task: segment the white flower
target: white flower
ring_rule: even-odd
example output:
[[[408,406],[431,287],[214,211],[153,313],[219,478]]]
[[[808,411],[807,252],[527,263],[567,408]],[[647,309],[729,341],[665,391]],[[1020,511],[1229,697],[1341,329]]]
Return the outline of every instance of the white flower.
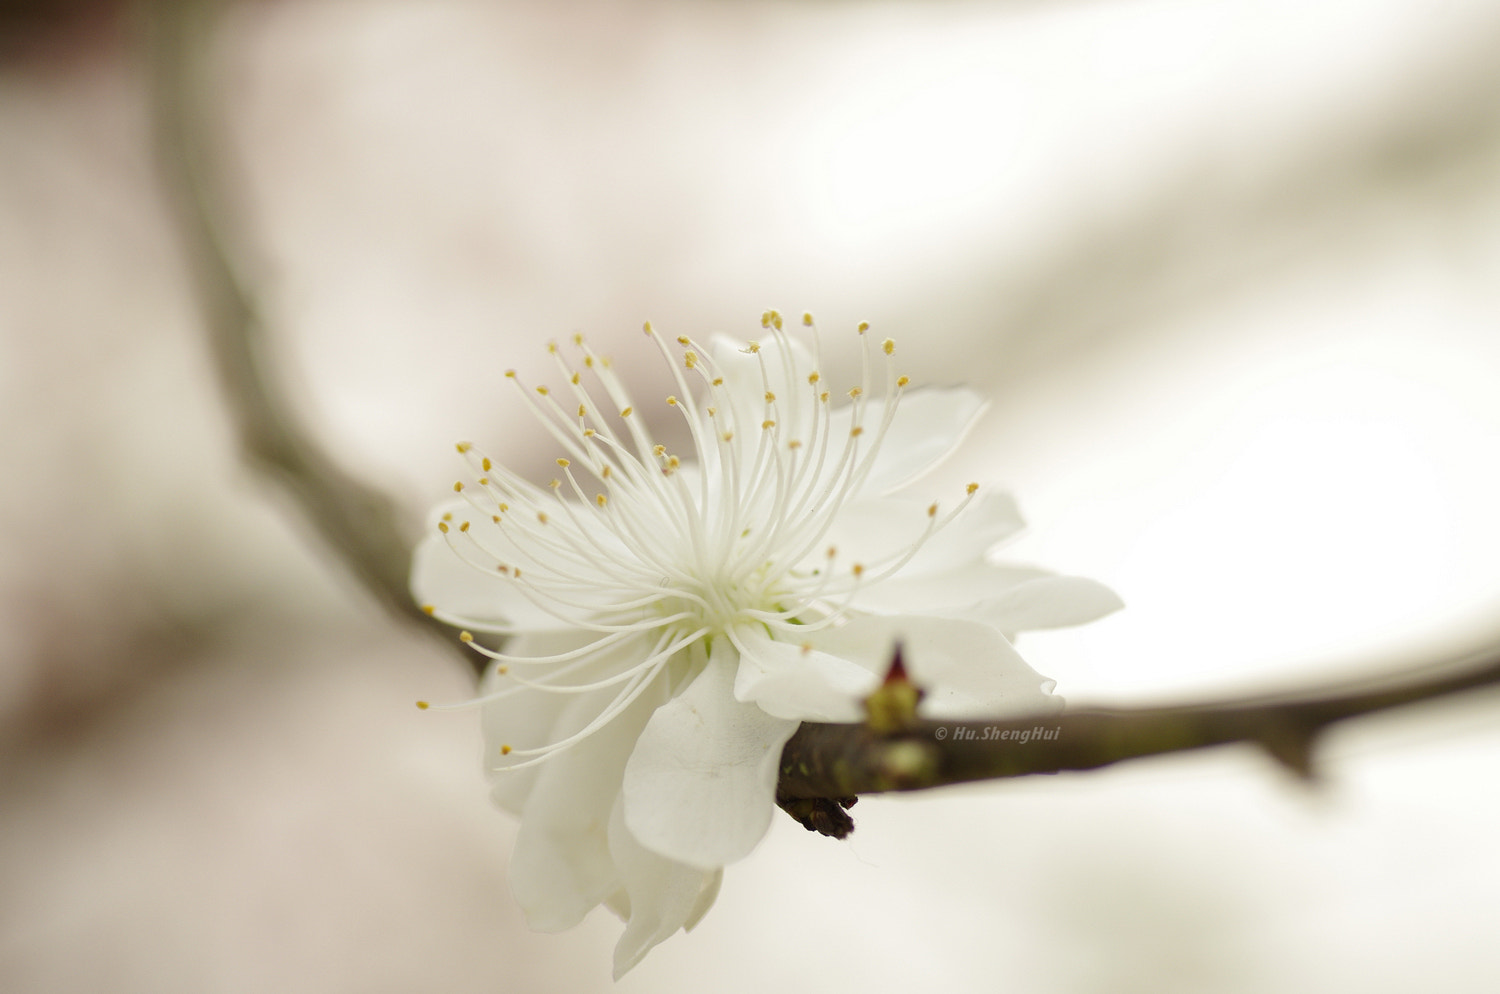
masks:
[[[511,637],[501,652],[470,643],[492,659],[479,696],[494,799],[522,819],[510,870],[513,891],[535,929],[568,929],[602,901],[628,922],[614,959],[617,977],[678,928],[692,928],[716,897],[723,866],[749,854],[772,820],[779,751],[801,721],[855,721],[900,638],[913,679],[931,690],[923,710],[933,715],[1035,713],[1062,704],[1010,646],[1008,633],[1088,621],[1120,606],[1114,594],[1093,581],[989,563],[984,553],[1022,525],[1011,499],[968,487],[951,506],[889,494],[948,455],[983,408],[981,398],[966,389],[911,390],[893,368],[891,340],[874,347],[863,324],[864,360],[860,385],[837,394],[818,371],[816,330],[807,316],[796,342],[776,312],[766,312],[767,341],[738,348],[719,338],[710,351],[683,337],[675,350],[647,324],[646,335],[672,367],[679,393],[665,400],[692,439],[687,459],[657,442],[607,361],[575,336],[576,363],[551,346],[563,387],[524,393],[561,450],[558,478],[538,488],[461,443],[471,475],[417,552],[412,583],[417,599],[438,618],[477,633]]]

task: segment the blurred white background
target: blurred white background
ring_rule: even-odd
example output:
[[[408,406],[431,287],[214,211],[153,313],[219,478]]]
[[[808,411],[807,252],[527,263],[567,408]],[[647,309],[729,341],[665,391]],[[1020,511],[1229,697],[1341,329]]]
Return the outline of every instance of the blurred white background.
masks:
[[[938,493],[970,477],[1015,490],[1033,527],[1006,555],[1106,580],[1128,609],[1087,629],[1025,636],[1019,648],[1076,703],[1180,700],[1376,674],[1494,639],[1500,569],[1500,9],[1491,3],[1343,2],[430,2],[286,0],[235,7],[214,49],[216,127],[233,164],[243,239],[302,410],[343,461],[421,513],[452,482],[452,441],[470,437],[524,469],[555,456],[502,384],[505,367],[543,371],[545,340],[583,330],[644,381],[663,375],[635,345],[644,318],[670,333],[752,335],[764,307],[815,312],[847,374],[858,319],[895,339],[915,382],[970,382],[995,401],[964,451],[930,481]],[[978,990],[1062,992],[1495,990],[1500,978],[1492,926],[1500,915],[1500,701],[1494,694],[1359,724],[1328,740],[1318,791],[1292,784],[1258,755],[1237,750],[861,803],[849,844],[812,837],[787,819],[727,879],[717,909],[611,986],[609,914],[559,937],[528,933],[505,888],[512,823],[487,807],[471,716],[416,712],[414,699],[462,697],[467,678],[451,652],[397,628],[346,578],[282,496],[239,464],[153,166],[140,49],[127,14],[85,3],[75,18],[5,17],[0,49],[0,624],[0,990],[128,992]]]

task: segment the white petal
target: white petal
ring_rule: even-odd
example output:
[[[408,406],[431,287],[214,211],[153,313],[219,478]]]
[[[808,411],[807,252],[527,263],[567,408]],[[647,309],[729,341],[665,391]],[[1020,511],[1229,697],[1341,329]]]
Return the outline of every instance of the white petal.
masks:
[[[748,625],[735,628],[734,635],[741,654],[733,695],[741,701],[754,703],[770,715],[797,720],[843,722],[860,720],[863,716],[859,701],[878,685],[877,670],[863,667],[848,659],[820,650],[811,636],[808,646],[772,640],[760,625]]]
[[[637,742],[624,773],[623,793],[626,824],[636,839],[647,848],[672,859],[708,870],[743,858],[760,841],[771,821],[781,748],[798,726],[798,721],[772,717],[756,705],[737,702],[733,693],[739,657],[727,638],[715,638],[707,666],[682,693],[656,710]]]
[[[811,423],[813,411],[811,389],[805,377],[817,367],[812,353],[788,333],[788,348],[784,350],[767,330],[759,339],[760,349],[758,354],[745,353],[746,343],[720,335],[713,336],[711,350],[713,359],[725,381],[725,387],[734,407],[739,429],[757,428],[764,418],[767,388],[776,396],[775,416],[786,432],[795,437]]]
[[[856,591],[853,602],[858,609],[877,613],[964,613],[966,617],[970,608],[995,601],[1026,585],[1040,581],[1058,579],[1054,574],[1038,568],[974,562],[967,565],[926,575],[908,576],[904,570],[889,579],[868,585]],[[1001,630],[1012,630],[1000,624]]]
[[[980,395],[966,388],[924,388],[906,391],[901,397],[893,420],[883,439],[862,491],[869,495],[887,494],[931,469],[957,447],[987,405]],[[841,442],[852,426],[853,404],[832,412],[830,423],[833,440]],[[861,423],[867,433],[873,433],[880,423],[885,403],[883,399],[873,398],[866,404]]]
[[[413,554],[410,588],[417,603],[435,606],[441,614],[472,620],[477,623],[501,623],[528,630],[560,630],[574,627],[539,608],[517,589],[516,583],[491,569],[492,560],[466,537],[457,537],[458,525],[469,521],[475,538],[488,549],[506,554],[507,565],[529,564],[494,524],[465,502],[457,502],[438,507],[426,536],[419,543]],[[453,515],[448,539],[438,532],[435,524],[446,514]]]
[[[1027,581],[992,599],[986,600],[963,611],[964,616],[987,622],[1006,632],[1014,632],[1072,626],[1095,620],[1122,608],[1124,603],[1113,590],[1095,580],[1071,576],[1050,576]]]
[[[672,861],[643,847],[631,835],[624,822],[623,805],[617,802],[611,813],[609,827],[609,853],[618,870],[623,888],[627,895],[628,917],[626,928],[615,949],[613,977],[617,980],[636,965],[650,949],[679,930],[697,923],[717,895],[721,874],[719,869],[703,870]]]
[[[630,904],[628,894],[622,886],[604,899],[602,903],[612,912],[623,921],[628,920],[630,913]]]
[[[499,751],[502,743],[517,748],[532,748],[560,739],[578,730],[611,699],[611,692],[603,689],[581,699],[578,695],[523,692],[482,706],[481,727],[485,743],[486,768],[493,800],[500,808],[518,815],[542,767],[536,766],[515,770],[497,768],[505,762]],[[512,655],[536,657],[563,653],[588,645],[600,637],[596,633],[577,631],[528,633],[506,641],[505,650]],[[577,684],[601,679],[619,671],[611,667],[627,666],[646,648],[638,644],[635,649],[603,654],[600,659],[587,663],[568,678]],[[498,674],[499,662],[491,662],[479,686],[480,697],[507,687],[507,679]],[[565,721],[564,710],[577,708]]]
[[[706,882],[682,927],[687,931],[693,930],[712,907],[716,900],[720,890],[723,874],[722,868],[713,872]]]
[[[931,523],[928,513],[932,500],[907,497],[879,497],[853,501],[840,512],[826,534],[826,538],[805,565],[820,568],[826,547],[837,547],[841,563],[861,562],[872,567],[886,559],[903,553],[922,538]],[[897,575],[902,578],[921,576],[983,561],[986,551],[1024,527],[1014,501],[1008,494],[981,492],[959,515],[932,533]],[[944,514],[940,503],[938,515]]]
[[[895,642],[902,642],[904,661],[913,680],[930,692],[922,710],[933,717],[1000,716],[1050,713],[1061,707],[1061,699],[1049,694],[1053,683],[1031,669],[995,627],[971,620],[913,615],[863,616],[840,628],[819,633],[813,641],[823,651],[840,655],[881,674],[888,668]]]
[[[691,932],[712,907],[718,895],[722,879],[722,870],[715,871],[697,898],[697,902],[682,926],[684,930]],[[628,893],[623,886],[604,900],[604,904],[622,920],[628,921],[630,917],[630,901]]]
[[[513,594],[510,584],[498,575],[489,575],[464,562],[439,535],[427,535],[420,541],[413,553],[410,587],[414,599],[420,604],[434,605],[444,612],[485,621],[499,622],[508,617],[507,607]]]
[[[839,563],[846,564],[858,562],[872,567],[889,557],[901,555],[920,539],[931,523],[928,512],[931,501],[885,497],[855,500],[842,508],[826,532],[823,540],[804,565],[809,568],[823,568],[826,548],[837,548]]]
[[[968,507],[930,538],[901,572],[902,576],[933,573],[960,565],[983,561],[986,554],[998,544],[1018,533],[1026,526],[1012,494],[986,488],[975,495]],[[940,515],[947,501],[940,503]]]
[[[591,736],[536,767],[536,778],[521,810],[521,824],[509,870],[512,890],[533,929],[549,932],[569,928],[618,887],[614,864],[609,854],[607,831],[610,809],[619,791],[625,763],[652,710],[666,699],[666,680],[658,675],[655,688]],[[565,706],[551,737],[552,741],[583,726],[599,715],[617,687],[578,695]],[[620,646],[616,652],[638,660],[647,649],[633,640]],[[533,704],[537,695],[525,695]]]

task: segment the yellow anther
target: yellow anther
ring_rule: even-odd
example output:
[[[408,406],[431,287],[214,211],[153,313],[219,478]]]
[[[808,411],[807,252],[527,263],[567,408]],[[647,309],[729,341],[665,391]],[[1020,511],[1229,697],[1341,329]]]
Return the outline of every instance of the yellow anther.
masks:
[[[863,432],[863,426],[855,426],[851,427],[850,434],[851,437],[859,437]]]
[[[555,341],[548,341],[546,344],[546,349],[549,354],[556,354],[557,350],[557,345]]]
[[[453,518],[452,512],[445,512],[442,516],[442,520],[445,521],[451,522]]]
[[[717,408],[712,406],[707,409],[707,413],[710,418],[715,417],[717,413]]]
[[[596,495],[596,502],[599,507],[604,507],[607,503],[607,496],[601,493]]]
[[[559,489],[561,485],[561,480],[554,478],[549,481],[549,487],[555,490]]]
[[[648,335],[652,335],[654,330],[651,321],[646,321],[643,325],[643,332]]]
[[[497,570],[503,575],[509,575],[509,568],[504,564],[497,564]]]
[[[460,632],[459,637],[459,641],[466,643],[472,643],[474,639],[473,635],[466,630]]]
[[[591,355],[586,355],[584,359],[584,365],[589,368],[592,368],[594,365],[594,357]]]
[[[809,655],[812,651],[813,647],[811,643],[807,642],[803,642],[800,647],[801,651],[803,655]]]
[[[808,376],[808,383],[811,385],[815,385],[820,381],[821,377],[820,373],[817,371],[813,371]]]
[[[836,546],[829,546],[826,551],[826,557],[831,560],[836,557],[837,553]]]
[[[680,467],[680,459],[674,455],[667,460],[667,467],[674,470]]]
[[[733,431],[726,431],[721,436],[723,441],[727,443],[731,441],[733,437]]]
[[[425,710],[429,708],[430,706],[429,702],[420,700],[416,702],[417,709]]]
[[[545,512],[538,512],[537,516],[538,522],[545,525],[548,521],[548,517]]]
[[[909,376],[902,375],[897,379],[896,384],[898,388],[903,388],[909,384],[910,380]]]
[[[521,575],[521,569],[518,567],[513,567],[512,570],[512,576],[516,579],[520,579]]]
[[[581,380],[581,374],[575,371],[571,374],[570,381],[574,386],[580,384]]]
[[[534,388],[539,395],[548,396],[550,392],[548,387],[541,385]]]
[[[466,521],[461,524],[459,528],[460,532],[467,533],[470,527],[470,522]]]
[[[760,350],[761,347],[759,343],[755,341],[750,341],[742,351],[748,354],[757,354]]]
[[[513,369],[507,369],[504,374],[508,378],[515,379],[517,375],[516,371]]]
[[[500,523],[501,519],[499,515],[492,515],[492,522],[496,524]]]
[[[609,479],[612,474],[612,469],[609,465],[605,465],[600,475],[602,479]]]
[[[460,481],[456,481],[453,486],[454,492],[462,492],[464,488],[464,484]]]
[[[578,405],[578,417],[581,418],[585,417],[587,412],[586,406],[583,404]]]
[[[488,486],[490,482],[489,477],[480,477],[476,482],[481,486]]]
[[[600,363],[603,368],[608,369],[612,368],[612,360],[607,356],[602,356],[600,359]]]
[[[793,439],[788,442],[788,449],[794,450],[800,448],[803,443],[799,440]]]
[[[556,464],[560,467],[565,469],[569,467],[571,464],[569,460],[565,458],[556,458]]]
[[[666,402],[668,406],[676,406],[678,402],[676,396],[670,395],[666,398]]]
[[[712,380],[712,386],[722,386],[724,382],[723,377],[717,377]]]
[[[690,343],[690,339],[685,336],[679,336],[677,339],[678,343],[684,346],[688,346]]]
[[[931,518],[936,516],[938,512],[939,506],[937,503],[932,503],[929,507],[927,511],[928,516]]]
[[[620,412],[620,417],[624,418],[628,418],[633,412],[633,407],[628,406]]]
[[[870,326],[868,322],[861,321],[858,326],[857,330],[859,334],[863,334],[867,332]]]
[[[421,606],[421,610],[427,615],[432,616],[435,612],[435,606],[430,604],[425,604]]]
[[[653,447],[653,454],[659,458],[663,456],[666,451],[665,446],[661,444],[658,444]]]
[[[509,672],[509,666],[502,665],[496,668],[499,675],[507,675]]]
[[[686,368],[692,369],[695,368],[698,360],[698,356],[694,351],[689,351],[685,353],[684,359]]]
[[[893,354],[895,346],[893,339],[887,338],[882,344],[882,349],[885,354],[889,355]]]
[[[762,424],[763,430],[768,430],[774,427],[776,423],[774,420],[765,420]]]
[[[770,324],[773,311],[764,311],[761,317],[761,324],[763,328],[768,328]]]
[[[856,563],[851,566],[851,571],[855,578],[861,578],[864,572],[864,565]]]
[[[498,510],[503,513],[509,511],[508,504],[502,502],[498,504]]]
[[[502,744],[500,748],[501,755],[508,755],[512,751],[512,747],[506,744]]]
[[[488,457],[484,457],[481,462],[482,470],[487,472],[491,470],[493,465],[491,461]]]
[[[777,331],[782,330],[783,324],[782,316],[777,312],[773,311],[772,322]]]
[[[581,333],[575,333],[572,336],[572,341],[575,346],[581,346],[583,342],[583,337]]]
[[[590,428],[583,431],[583,435],[586,439],[594,436],[597,434],[595,430]]]
[[[980,486],[977,482],[970,482],[966,488],[966,493],[970,495],[974,494]]]
[[[770,391],[765,391],[764,398],[766,403],[773,403],[776,399],[774,393]]]
[[[460,442],[455,444],[456,449],[459,454],[465,454],[472,449],[472,444],[468,442]]]
[[[813,317],[810,312],[805,312],[802,316],[802,322],[804,326],[812,326],[814,322]]]
[[[861,396],[863,392],[861,387],[856,386],[851,388],[848,392],[848,396],[852,399],[857,399]]]
[[[830,396],[829,392],[825,391],[819,395],[820,401],[824,403],[828,401]]]

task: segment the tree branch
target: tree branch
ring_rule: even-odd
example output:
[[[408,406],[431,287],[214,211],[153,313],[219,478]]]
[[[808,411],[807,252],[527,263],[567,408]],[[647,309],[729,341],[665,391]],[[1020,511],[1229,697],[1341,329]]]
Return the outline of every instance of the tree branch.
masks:
[[[1238,743],[1256,744],[1286,769],[1304,779],[1312,778],[1312,754],[1317,738],[1335,723],[1500,683],[1500,650],[1492,649],[1459,665],[1442,667],[1426,678],[1382,689],[1343,691],[1333,688],[1257,702],[1237,700],[1187,706],[1081,710],[998,721],[942,721],[912,718],[897,729],[885,732],[866,724],[804,723],[783,747],[777,802],[810,829],[842,838],[854,826],[841,809],[858,794],[924,789],[963,782],[1100,768],[1125,760]]]
[[[254,296],[230,255],[238,247],[223,236],[229,226],[222,189],[216,188],[212,136],[205,133],[204,122],[211,119],[200,101],[215,92],[197,61],[207,44],[220,3],[209,0],[159,0],[145,5],[158,168],[199,293],[207,338],[242,450],[253,466],[285,487],[337,558],[394,614],[452,636],[452,630],[420,612],[408,592],[411,536],[396,505],[388,496],[345,472],[297,417],[267,353],[266,324]],[[483,663],[480,657],[470,656],[472,666]]]

